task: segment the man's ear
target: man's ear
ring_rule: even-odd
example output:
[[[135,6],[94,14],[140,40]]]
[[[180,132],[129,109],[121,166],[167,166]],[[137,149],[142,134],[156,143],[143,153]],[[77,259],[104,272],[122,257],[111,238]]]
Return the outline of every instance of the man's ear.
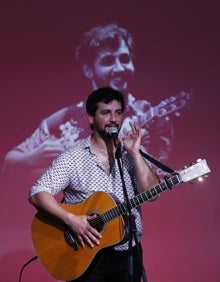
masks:
[[[82,67],[84,74],[88,79],[92,79],[93,77],[93,71],[91,67],[89,65],[85,64],[82,66]]]
[[[91,126],[93,124],[94,118],[94,117],[88,114],[87,113],[87,118]]]

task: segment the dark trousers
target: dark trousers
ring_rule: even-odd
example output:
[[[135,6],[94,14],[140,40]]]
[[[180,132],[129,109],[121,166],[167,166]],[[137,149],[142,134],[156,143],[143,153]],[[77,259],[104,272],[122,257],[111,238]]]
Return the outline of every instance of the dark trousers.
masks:
[[[130,272],[129,261],[129,251],[116,251],[112,249],[108,248],[100,251],[87,271],[79,278],[73,281],[76,282],[131,282],[129,281],[136,282],[141,282],[142,266],[142,251],[140,245],[139,245],[132,248],[133,268],[133,272]],[[140,250],[140,255],[138,250],[138,249]]]

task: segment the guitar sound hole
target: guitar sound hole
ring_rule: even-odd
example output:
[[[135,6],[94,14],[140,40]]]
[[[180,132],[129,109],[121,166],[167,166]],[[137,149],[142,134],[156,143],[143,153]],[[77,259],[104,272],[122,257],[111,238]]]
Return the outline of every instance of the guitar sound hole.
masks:
[[[94,219],[90,220],[90,225],[94,228],[99,232],[101,232],[104,228],[104,222],[102,218],[99,214],[95,213],[89,215],[93,215],[95,214],[98,216]]]

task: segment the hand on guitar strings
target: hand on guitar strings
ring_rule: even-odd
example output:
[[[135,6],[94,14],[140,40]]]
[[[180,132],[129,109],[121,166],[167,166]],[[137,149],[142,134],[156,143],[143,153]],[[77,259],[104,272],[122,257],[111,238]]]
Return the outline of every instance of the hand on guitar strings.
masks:
[[[89,221],[97,217],[95,216],[97,215],[75,215],[70,213],[69,216],[68,221],[68,225],[71,230],[75,234],[78,241],[82,247],[85,247],[85,244],[92,248],[96,245],[99,245],[99,239],[101,239],[102,235],[94,228],[89,224]]]

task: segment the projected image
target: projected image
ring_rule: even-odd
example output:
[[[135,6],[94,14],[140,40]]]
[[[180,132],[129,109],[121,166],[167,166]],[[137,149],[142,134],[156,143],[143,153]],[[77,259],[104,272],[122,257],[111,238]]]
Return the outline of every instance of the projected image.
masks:
[[[181,91],[171,97],[167,97],[156,106],[152,105],[150,100],[140,100],[135,97],[135,93],[131,93],[132,86],[135,82],[134,76],[135,72],[134,57],[134,42],[133,37],[128,30],[114,23],[101,26],[96,26],[84,33],[75,51],[76,59],[81,68],[86,79],[90,81],[92,90],[102,87],[108,86],[122,92],[126,101],[125,119],[120,134],[123,135],[130,129],[129,121],[132,120],[138,123],[142,129],[142,143],[149,153],[157,159],[164,162],[168,159],[172,144],[173,136],[173,127],[168,115],[173,114],[178,114],[181,109],[187,107],[191,102],[191,94]],[[89,134],[88,123],[85,108],[86,92],[85,97],[75,103],[52,114],[41,122],[39,128],[36,129],[30,137],[7,153],[3,167],[3,171],[17,168],[29,173],[34,179],[38,178],[55,157],[65,150],[76,145],[77,141],[85,137]]]
[[[54,1],[29,1],[25,3],[5,1],[1,8],[2,15],[1,52],[1,135],[0,158],[1,208],[1,233],[0,270],[2,282],[15,281],[48,282],[74,279],[74,277],[54,277],[50,270],[61,271],[65,276],[65,270],[58,266],[58,262],[64,263],[70,260],[59,253],[56,234],[67,247],[77,248],[65,223],[55,234],[53,221],[50,225],[45,217],[39,225],[41,207],[36,211],[38,198],[41,186],[48,178],[48,193],[42,193],[42,197],[54,195],[57,206],[72,205],[73,214],[81,214],[85,220],[78,223],[88,222],[87,214],[93,216],[93,210],[106,214],[108,197],[96,199],[96,191],[105,192],[126,205],[121,210],[127,214],[128,203],[117,155],[121,153],[123,171],[129,199],[135,205],[132,209],[137,226],[137,233],[141,241],[143,263],[148,280],[152,282],[220,281],[219,263],[220,259],[219,244],[220,228],[218,216],[220,212],[218,180],[219,109],[218,102],[220,85],[219,76],[219,16],[217,4],[206,0],[200,3],[173,1],[111,1],[110,5],[104,1]],[[86,104],[89,94],[101,88],[122,92],[125,104],[123,116],[117,102],[100,108],[106,110],[87,116]],[[61,166],[63,156],[76,151],[85,140],[92,140],[87,148],[91,148],[86,159],[79,153],[71,167],[72,159]],[[154,183],[149,185],[149,191],[137,197],[142,184],[142,178],[149,177],[151,170],[157,174],[160,184],[154,190]],[[124,226],[118,229],[106,224],[102,234],[101,244],[105,245],[106,237],[118,234],[128,222],[123,213]],[[48,269],[40,255],[38,246],[42,247]],[[89,195],[94,195],[88,202],[89,210],[83,205]],[[211,172],[206,175],[204,169],[206,160]],[[98,233],[101,227],[100,222],[103,217],[98,215]],[[107,280],[112,280],[112,273],[106,273]],[[47,197],[45,210],[51,205]],[[150,156],[159,161],[152,164]],[[138,143],[126,142],[133,138]],[[89,236],[84,231],[84,241]],[[113,130],[103,132],[102,128]],[[164,166],[156,166],[160,161]],[[69,174],[74,181],[69,182]],[[150,164],[150,172],[146,167]],[[95,120],[96,126],[91,127]],[[48,252],[48,247],[54,250]]]

